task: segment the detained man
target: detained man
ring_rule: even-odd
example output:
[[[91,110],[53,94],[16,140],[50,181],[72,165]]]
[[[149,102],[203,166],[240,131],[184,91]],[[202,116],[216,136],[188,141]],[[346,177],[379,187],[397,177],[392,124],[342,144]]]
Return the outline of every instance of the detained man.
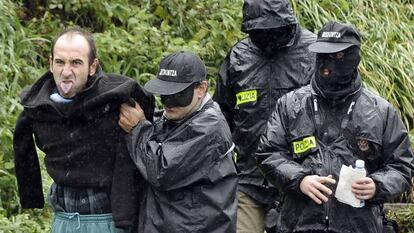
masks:
[[[135,98],[146,112],[148,119],[152,118],[154,106],[154,97],[146,92],[132,79],[124,76],[104,73],[99,63],[94,39],[90,33],[80,28],[69,28],[61,32],[53,41],[50,58],[50,69],[31,86],[21,93],[21,103],[24,108],[17,121],[14,136],[15,168],[20,201],[22,208],[43,208],[44,200],[39,163],[35,145],[45,153],[45,163],[47,171],[53,180],[48,197],[49,204],[55,212],[52,228],[52,233],[90,233],[97,232],[101,233],[128,232],[135,223],[138,182],[136,176],[137,172],[129,156],[123,137],[125,133],[118,125],[119,109],[121,104],[131,98]]]

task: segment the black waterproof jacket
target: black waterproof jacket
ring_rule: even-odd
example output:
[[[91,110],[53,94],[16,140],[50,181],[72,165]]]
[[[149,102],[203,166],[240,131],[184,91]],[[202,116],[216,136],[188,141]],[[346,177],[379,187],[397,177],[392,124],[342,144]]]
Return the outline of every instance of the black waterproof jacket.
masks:
[[[32,86],[22,93],[21,102],[24,108],[17,121],[14,136],[15,168],[19,192],[20,202],[23,208],[43,208],[44,202],[40,170],[35,145],[45,153],[45,164],[48,173],[57,184],[74,187],[101,188],[108,190],[111,198],[113,216],[117,226],[132,226],[136,215],[137,195],[137,171],[128,153],[124,139],[125,134],[118,125],[120,105],[125,102],[131,97],[135,99],[147,113],[146,118],[152,119],[154,108],[154,96],[147,94],[134,80],[118,75],[106,75],[102,71],[89,78],[86,88],[74,97],[72,102],[67,104],[59,104],[52,101],[50,96],[56,88],[52,73],[48,71]]]
[[[186,119],[179,123],[170,122],[163,117],[153,125],[147,121],[138,124],[127,137],[128,148],[135,163],[147,183],[140,201],[138,232],[159,233],[236,233],[236,217],[237,201],[236,197],[237,177],[235,165],[232,159],[233,145],[229,128],[217,105],[210,99],[204,106]]]
[[[316,40],[316,36],[307,30],[300,28],[298,24],[296,34],[289,47],[280,50],[272,55],[265,54],[247,38],[237,43],[231,50],[221,66],[215,94],[213,99],[218,102],[230,126],[236,147],[237,159],[237,165],[240,170],[239,183],[243,185],[252,185],[263,188],[264,180],[257,167],[254,156],[260,136],[263,132],[267,122],[276,104],[277,99],[284,94],[309,83],[309,73],[312,73],[315,56],[307,50],[308,45]],[[266,28],[275,28],[288,25],[297,24],[296,19],[291,9],[280,1],[259,1],[246,1],[244,8],[244,18],[242,26],[242,30],[246,32],[253,29]],[[268,198],[259,196],[264,191],[246,193],[257,200],[263,202]]]
[[[267,129],[262,136],[258,147],[257,158],[261,169],[269,181],[285,193],[282,203],[281,212],[281,232],[292,232],[327,229],[334,232],[347,233],[382,233],[382,217],[380,213],[380,203],[396,197],[403,192],[409,190],[413,168],[413,155],[407,131],[394,108],[382,98],[364,89],[360,89],[349,95],[345,102],[331,105],[309,85],[281,97],[277,104],[276,109],[267,125]],[[365,160],[367,175],[373,179],[376,185],[376,193],[373,198],[365,202],[365,208],[354,208],[338,201],[333,195],[329,197],[329,201],[321,205],[316,204],[307,196],[301,193],[299,186],[304,176],[313,174],[324,176],[332,174],[334,179],[338,181],[339,173],[342,165],[354,165],[357,159]],[[337,124],[341,129],[337,137],[327,141],[323,139],[333,132],[334,127],[318,127],[331,118],[337,116],[337,122],[331,122],[331,126]],[[336,185],[328,185],[335,193]],[[328,112],[329,118],[325,117]]]

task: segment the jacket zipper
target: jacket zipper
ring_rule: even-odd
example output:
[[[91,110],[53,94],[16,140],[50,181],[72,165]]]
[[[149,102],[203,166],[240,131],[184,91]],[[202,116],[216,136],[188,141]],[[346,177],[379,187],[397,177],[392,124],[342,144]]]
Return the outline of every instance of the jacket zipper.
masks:
[[[331,162],[329,155],[324,155],[320,146],[319,149],[322,163],[325,164],[327,164],[327,167],[326,174],[318,174],[320,175],[327,176],[331,174],[332,174],[332,166]],[[329,206],[330,206],[331,201],[328,197],[328,201],[325,203],[323,203],[324,207],[324,217],[323,221],[325,222],[325,231],[328,231],[329,227],[329,214],[330,210]],[[314,106],[314,112],[316,112],[316,114],[314,114],[317,119],[314,119],[319,122],[316,124],[320,125],[322,124],[321,121],[322,120],[319,113],[320,111],[316,97],[313,102]],[[330,148],[329,146],[325,146],[330,149]]]
[[[275,99],[276,85],[276,80],[274,80],[273,71],[274,67],[271,65],[269,65],[269,77],[268,75],[269,83],[269,93],[268,97],[269,101],[269,109],[272,109],[275,104],[276,104],[277,100]],[[269,61],[273,63],[273,58]]]
[[[329,212],[330,208],[329,208],[331,201],[328,197],[328,201],[327,201],[324,206],[325,210],[325,230],[327,231],[329,228]],[[328,174],[326,175],[332,174],[331,159],[330,161],[329,156],[323,156],[326,157],[326,164],[328,164],[328,171],[327,169]]]

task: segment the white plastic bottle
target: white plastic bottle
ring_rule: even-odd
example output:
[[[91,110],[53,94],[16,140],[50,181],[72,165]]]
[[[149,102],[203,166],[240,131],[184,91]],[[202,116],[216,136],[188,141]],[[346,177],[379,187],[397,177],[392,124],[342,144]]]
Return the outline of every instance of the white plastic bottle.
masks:
[[[355,165],[355,166],[354,170],[359,172],[363,173],[364,176],[366,176],[365,163],[365,161],[363,160],[356,160]],[[365,201],[364,200],[360,200],[360,206],[359,206],[360,208],[364,206],[365,205]]]

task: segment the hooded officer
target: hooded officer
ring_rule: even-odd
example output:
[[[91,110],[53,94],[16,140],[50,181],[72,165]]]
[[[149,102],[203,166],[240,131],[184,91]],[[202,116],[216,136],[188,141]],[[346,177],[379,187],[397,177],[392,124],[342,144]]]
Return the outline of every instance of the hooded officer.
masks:
[[[308,48],[317,54],[314,76],[310,85],[303,87],[280,98],[264,133],[261,137],[256,156],[260,168],[267,180],[283,191],[284,195],[281,211],[281,233],[298,232],[371,233],[383,232],[381,208],[382,203],[398,196],[410,188],[413,166],[413,156],[407,131],[394,108],[385,100],[363,88],[358,71],[358,65],[360,61],[360,35],[353,26],[330,21],[319,31],[317,41]],[[352,193],[358,199],[365,201],[365,207],[357,208],[341,202],[333,196],[342,166],[354,165],[356,160],[364,160],[368,176],[358,179],[352,183]]]
[[[240,169],[239,179],[238,206],[238,232],[260,233],[264,232],[264,221],[266,213],[275,213],[267,210],[273,209],[278,192],[269,186],[258,169],[254,157],[259,137],[262,133],[279,97],[286,93],[309,83],[315,59],[315,55],[309,52],[307,47],[317,39],[314,34],[300,27],[288,0],[245,0],[243,7],[243,19],[241,30],[250,36],[239,42],[231,49],[220,68],[216,91],[213,97],[219,104],[230,126],[236,146],[238,168]]]

